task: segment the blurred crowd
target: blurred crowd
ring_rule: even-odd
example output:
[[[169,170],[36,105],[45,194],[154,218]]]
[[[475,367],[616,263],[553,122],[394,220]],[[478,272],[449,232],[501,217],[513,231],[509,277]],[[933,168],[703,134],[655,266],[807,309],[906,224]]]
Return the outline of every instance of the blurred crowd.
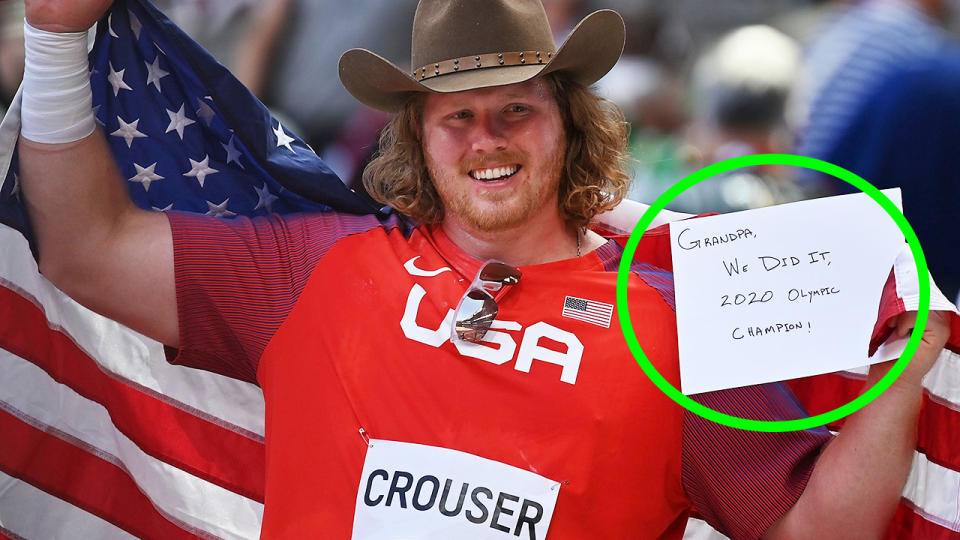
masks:
[[[558,42],[592,9],[614,8],[624,16],[627,26],[627,50],[616,68],[597,84],[599,92],[620,105],[632,126],[630,141],[634,182],[628,197],[648,203],[692,171],[727,158],[762,153],[795,153],[823,159],[851,170],[879,187],[901,187],[906,212],[924,247],[931,269],[950,299],[960,293],[960,257],[950,251],[960,237],[960,170],[948,160],[960,151],[960,51],[956,42],[960,20],[960,0],[543,0]],[[352,47],[365,47],[406,68],[415,0],[153,0],[163,11],[224,63],[294,131],[301,135],[351,187],[360,190],[359,175],[373,151],[386,115],[357,104],[341,86],[337,73],[339,54]],[[692,213],[733,211],[853,190],[839,180],[782,166],[764,166],[742,169],[697,185],[672,202],[669,209]],[[0,0],[0,106],[9,105],[22,73],[22,0]]]

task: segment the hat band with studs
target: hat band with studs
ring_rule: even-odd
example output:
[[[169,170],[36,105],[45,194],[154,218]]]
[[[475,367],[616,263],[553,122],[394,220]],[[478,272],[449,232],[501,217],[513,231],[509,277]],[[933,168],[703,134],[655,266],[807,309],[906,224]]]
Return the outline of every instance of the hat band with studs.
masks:
[[[479,69],[524,65],[547,64],[552,58],[554,52],[528,51],[493,53],[451,59],[423,66],[412,72],[412,76],[420,81],[444,75]]]

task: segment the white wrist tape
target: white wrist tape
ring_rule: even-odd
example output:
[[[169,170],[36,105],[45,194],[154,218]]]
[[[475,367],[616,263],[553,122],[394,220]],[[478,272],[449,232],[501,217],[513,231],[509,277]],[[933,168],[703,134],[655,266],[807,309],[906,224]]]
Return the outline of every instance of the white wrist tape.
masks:
[[[82,139],[91,134],[95,128],[87,55],[88,32],[55,33],[37,29],[24,21],[25,63],[21,117],[21,135],[27,139],[42,143],[66,143]]]

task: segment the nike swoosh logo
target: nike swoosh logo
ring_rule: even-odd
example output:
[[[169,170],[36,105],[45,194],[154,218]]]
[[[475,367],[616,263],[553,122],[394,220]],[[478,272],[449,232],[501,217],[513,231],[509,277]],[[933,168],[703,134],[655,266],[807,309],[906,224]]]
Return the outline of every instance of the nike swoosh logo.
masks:
[[[421,257],[417,256],[404,263],[404,267],[408,272],[410,274],[416,276],[429,277],[433,277],[447,271],[453,271],[449,268],[445,267],[435,270],[426,270],[416,267],[415,261]]]

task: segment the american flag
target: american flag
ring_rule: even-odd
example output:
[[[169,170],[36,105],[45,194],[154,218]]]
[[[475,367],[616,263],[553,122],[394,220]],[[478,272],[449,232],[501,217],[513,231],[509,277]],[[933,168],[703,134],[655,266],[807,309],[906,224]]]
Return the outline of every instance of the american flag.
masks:
[[[0,529],[0,538],[258,538],[263,507],[264,463],[264,404],[259,387],[206,372],[167,364],[162,345],[87,310],[60,292],[38,273],[31,246],[33,240],[22,202],[15,149],[19,128],[19,100],[0,126],[0,333]],[[348,189],[299,138],[275,119],[237,80],[145,0],[117,0],[99,25],[89,63],[96,115],[134,199],[143,208],[183,210],[225,217],[329,209],[358,213],[378,211]]]
[[[561,316],[576,319],[609,329],[614,306],[611,304],[569,296],[565,297]]]

